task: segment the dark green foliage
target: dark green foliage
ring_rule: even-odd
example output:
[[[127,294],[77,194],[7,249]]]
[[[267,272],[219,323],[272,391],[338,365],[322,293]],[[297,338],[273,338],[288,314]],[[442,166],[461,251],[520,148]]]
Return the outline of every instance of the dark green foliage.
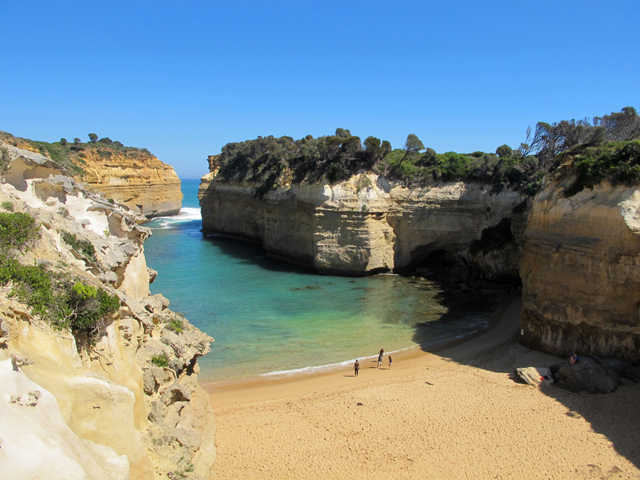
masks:
[[[120,301],[117,295],[110,295],[103,289],[84,284],[80,282],[75,282],[66,292],[67,304],[65,306],[71,313],[60,326],[64,328],[70,328],[74,334],[82,333],[91,336],[95,334],[99,321],[118,310],[120,306]]]
[[[82,334],[87,335],[90,341],[96,340],[100,321],[120,308],[120,301],[117,295],[111,295],[102,288],[86,285],[78,281],[73,282],[61,275],[48,270],[43,265],[33,266],[22,265],[15,258],[5,258],[0,260],[0,285],[13,284],[11,294],[32,308],[33,313],[41,316],[57,328],[71,330],[75,335]]]
[[[5,255],[9,250],[16,249],[22,249],[26,247],[36,239],[38,235],[38,229],[33,218],[27,214],[19,212],[13,213],[6,213],[2,212],[0,215],[0,250]]]
[[[570,157],[572,161],[568,170],[577,173],[577,178],[573,185],[566,192],[567,196],[571,196],[586,188],[591,188],[606,179],[614,185],[638,185],[640,181],[640,139],[626,142],[611,142],[602,146],[586,148],[581,152]]]
[[[160,355],[153,356],[151,360],[152,364],[156,366],[161,368],[168,367],[169,365],[169,361],[165,353],[164,353]]]
[[[63,147],[67,146],[67,142],[66,138],[61,138],[59,142],[62,147],[63,145]]]
[[[98,142],[108,145],[111,145],[113,142],[110,138],[106,137],[99,139]]]
[[[348,178],[360,169],[369,169],[379,162],[390,149],[390,142],[382,142],[372,137],[366,141],[364,151],[359,137],[351,135],[347,129],[337,129],[335,135],[322,137],[317,139],[311,136],[296,140],[290,137],[258,137],[257,139],[238,143],[230,143],[224,146],[221,153],[212,160],[212,168],[218,168],[218,179],[222,181],[247,181],[258,184],[254,193],[259,198],[286,182],[292,181],[297,183],[318,181],[324,176],[332,182],[337,182]]]
[[[0,178],[5,175],[8,171],[10,167],[10,159],[8,151],[6,148],[2,148],[1,150],[0,148]]]
[[[3,201],[1,204],[2,208],[7,211],[12,212],[14,211],[14,206],[12,202],[8,201]]]
[[[75,234],[68,232],[62,232],[62,237],[65,242],[72,248],[78,252],[83,254],[88,258],[95,261],[95,248],[91,242],[85,239],[79,239]]]
[[[502,157],[509,156],[512,154],[513,150],[507,145],[506,144],[499,146],[496,150],[496,155],[498,155],[498,157]]]
[[[92,133],[88,134],[88,135],[90,139],[90,142],[95,144],[96,143],[98,139],[98,135],[94,133]]]

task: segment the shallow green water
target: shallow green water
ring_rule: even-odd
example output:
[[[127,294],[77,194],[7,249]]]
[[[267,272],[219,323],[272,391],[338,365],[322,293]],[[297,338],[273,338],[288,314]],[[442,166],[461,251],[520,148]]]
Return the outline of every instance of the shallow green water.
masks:
[[[381,347],[390,352],[409,347],[419,342],[432,344],[472,333],[488,325],[482,314],[471,314],[443,321],[439,320],[446,311],[434,298],[439,292],[430,282],[391,275],[356,278],[324,276],[269,258],[259,246],[202,234],[197,199],[198,180],[187,180],[182,182],[185,196],[181,216],[157,219],[149,225],[154,233],[145,244],[147,263],[160,273],[151,288],[152,293],[161,293],[170,299],[172,310],[182,313],[194,324],[215,338],[211,353],[199,361],[203,378],[225,378],[267,374],[282,375],[298,370],[312,370],[332,368],[344,362],[351,363],[355,358],[374,357]]]

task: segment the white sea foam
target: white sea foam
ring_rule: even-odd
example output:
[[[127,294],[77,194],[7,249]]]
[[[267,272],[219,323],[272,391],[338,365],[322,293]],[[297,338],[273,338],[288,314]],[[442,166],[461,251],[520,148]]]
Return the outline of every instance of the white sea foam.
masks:
[[[258,375],[261,377],[270,377],[274,376],[285,377],[292,376],[298,374],[305,374],[326,372],[354,365],[355,359],[356,358],[332,364],[305,367],[291,370],[282,370],[265,373]],[[398,352],[405,351],[417,346],[413,345],[411,346],[396,350],[387,352],[385,350],[385,355],[394,354]],[[358,359],[362,361],[371,359],[374,360],[378,358],[378,354],[366,357],[358,357]]]
[[[201,220],[202,217],[200,208],[188,207],[183,207],[178,215],[172,216],[158,217],[154,219],[154,222],[159,222],[155,225],[155,228],[170,229],[174,224],[189,222],[197,220]]]

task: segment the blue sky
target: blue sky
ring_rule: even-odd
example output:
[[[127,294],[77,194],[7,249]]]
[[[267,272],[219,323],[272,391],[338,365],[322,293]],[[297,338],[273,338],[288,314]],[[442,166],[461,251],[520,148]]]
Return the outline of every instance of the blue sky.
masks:
[[[504,142],[516,148],[524,138],[526,127],[537,122],[598,116],[632,105],[640,110],[640,44],[637,31],[640,1],[541,0],[463,1],[242,1],[81,1],[0,0],[0,35],[2,71],[0,75],[0,130],[36,140],[57,141],[62,137],[87,139],[91,131],[131,146],[144,147],[175,168],[180,178],[196,178],[207,173],[207,155],[219,153],[224,144],[268,135],[300,137],[331,134],[339,126],[364,139],[371,134],[401,147],[407,134],[413,133],[437,152],[493,151]]]

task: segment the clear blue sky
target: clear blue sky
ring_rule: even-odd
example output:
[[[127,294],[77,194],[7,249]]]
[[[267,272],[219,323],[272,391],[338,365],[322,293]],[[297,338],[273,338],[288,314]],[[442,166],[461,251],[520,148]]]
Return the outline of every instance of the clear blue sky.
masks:
[[[340,126],[363,138],[374,135],[400,148],[409,132],[437,151],[493,151],[504,142],[516,148],[524,138],[526,127],[537,122],[598,116],[630,106],[640,109],[640,44],[637,26],[640,19],[640,1],[605,0],[361,1],[352,0],[280,1],[87,1],[0,0],[0,42],[2,46],[0,82],[0,130],[36,140],[83,139],[93,132],[131,146],[144,147],[175,168],[181,178],[196,178],[207,173],[207,155],[219,153],[224,144],[268,135],[300,137],[331,134]]]

